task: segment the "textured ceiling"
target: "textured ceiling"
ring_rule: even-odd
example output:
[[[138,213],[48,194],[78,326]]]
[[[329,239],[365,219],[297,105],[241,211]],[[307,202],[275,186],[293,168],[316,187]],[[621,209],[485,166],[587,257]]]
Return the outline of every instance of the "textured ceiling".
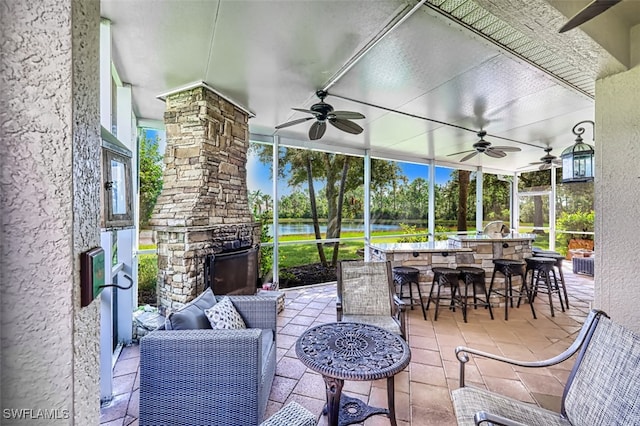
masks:
[[[405,0],[253,1],[102,0],[102,15],[111,21],[114,62],[122,81],[132,84],[136,113],[140,118],[162,120],[165,105],[157,96],[201,80],[256,114],[249,122],[252,134],[276,135],[275,125],[306,116],[290,108],[308,108],[317,101],[315,90],[330,86],[327,101],[336,109],[362,112],[367,118],[357,122],[365,129],[361,135],[349,135],[330,126],[322,140],[310,144],[307,134],[311,121],[276,131],[284,143],[306,145],[340,151],[370,149],[373,154],[420,161],[434,158],[439,164],[454,165],[463,155],[450,155],[471,148],[481,127],[488,132],[487,141],[523,149],[499,160],[482,154],[463,164],[499,171],[514,171],[540,159],[544,146],[553,146],[556,156],[573,140],[570,130],[577,121],[594,118],[594,80],[601,75],[625,69],[624,58],[615,57],[579,28],[560,36],[556,29],[568,18],[544,0],[428,0],[424,6]],[[467,128],[472,132],[415,117],[423,117]],[[390,108],[413,116],[389,112]],[[605,43],[622,44],[612,39]]]

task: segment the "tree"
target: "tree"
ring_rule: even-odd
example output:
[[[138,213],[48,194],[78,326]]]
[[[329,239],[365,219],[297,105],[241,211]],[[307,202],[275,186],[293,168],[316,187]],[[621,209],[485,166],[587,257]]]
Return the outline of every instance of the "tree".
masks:
[[[254,217],[259,217],[262,213],[262,209],[261,202],[263,194],[260,189],[253,191],[248,191],[248,203],[252,212],[253,212]]]
[[[459,231],[467,231],[467,223],[466,221],[467,217],[468,205],[467,201],[470,178],[470,171],[466,170],[458,170],[458,185],[459,189],[458,196],[457,229]]]
[[[319,226],[320,200],[316,198],[318,194],[326,204],[327,228],[326,239],[340,239],[342,219],[342,212],[346,194],[363,186],[364,162],[362,158],[324,152],[320,152],[300,149],[289,148],[281,151],[278,174],[279,177],[285,177],[285,171],[289,171],[287,184],[291,186],[307,185],[315,236],[317,240],[322,239]],[[378,160],[372,160],[372,188],[382,187],[382,182],[396,182],[402,178],[399,167],[394,162]],[[257,151],[259,160],[264,164],[271,164],[272,154],[272,147],[268,145],[257,145],[253,145]],[[329,265],[323,250],[323,244],[317,243],[318,253],[321,263],[325,266]],[[338,258],[339,243],[334,243],[331,266],[335,266]],[[324,183],[323,189],[316,194],[315,185],[316,181]]]
[[[392,161],[376,159],[372,159],[371,164],[371,216],[386,219],[396,219],[399,214],[399,209],[395,206],[396,194],[398,183],[403,183],[407,181],[400,168],[396,162]],[[363,167],[363,162],[359,162],[359,166]],[[363,173],[362,169],[358,169],[359,173]]]
[[[429,194],[428,181],[423,178],[419,177],[410,182],[405,191],[405,200],[406,206],[404,210],[409,218],[417,218],[424,219],[428,217],[428,200]]]
[[[163,157],[159,152],[158,145],[158,139],[149,139],[143,131],[139,140],[140,188],[139,209],[140,215],[139,224],[141,228],[147,228],[155,205],[162,188],[163,183],[162,179],[163,175],[162,164],[161,162]]]
[[[520,185],[519,190],[522,190],[526,188],[535,189],[542,187],[549,187],[551,182],[550,170],[544,170],[524,173],[520,176]],[[544,225],[545,214],[544,216],[544,208],[542,196],[536,195],[532,197],[534,207],[533,216],[533,224],[534,228],[542,228]]]
[[[510,183],[499,180],[497,175],[488,173],[483,174],[483,209],[484,219],[491,221],[500,220],[508,223],[510,216]]]

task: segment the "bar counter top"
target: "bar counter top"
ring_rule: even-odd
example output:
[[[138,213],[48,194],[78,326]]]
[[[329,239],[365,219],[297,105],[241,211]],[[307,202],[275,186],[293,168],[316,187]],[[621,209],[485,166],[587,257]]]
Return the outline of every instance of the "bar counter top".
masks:
[[[471,248],[466,248],[456,247],[455,243],[453,243],[447,240],[447,241],[424,242],[416,243],[373,243],[369,244],[370,249],[374,250],[378,250],[385,253],[426,252],[448,252],[471,251]]]
[[[448,236],[449,240],[452,240],[458,242],[493,242],[514,241],[531,240],[535,240],[536,236],[535,234],[519,233],[511,233],[503,235],[498,233],[493,233],[491,234],[469,235],[458,235]]]

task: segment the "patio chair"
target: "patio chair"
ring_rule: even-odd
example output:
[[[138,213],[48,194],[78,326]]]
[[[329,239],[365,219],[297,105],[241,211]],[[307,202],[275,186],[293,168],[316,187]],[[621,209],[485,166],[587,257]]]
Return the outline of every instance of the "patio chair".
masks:
[[[607,425],[639,425],[640,418],[640,335],[610,320],[604,312],[592,309],[575,341],[564,352],[544,361],[520,361],[462,346],[455,349],[460,365],[460,388],[452,391],[453,404],[459,426],[469,426],[485,424],[513,426],[535,425],[580,426]],[[516,366],[520,372],[525,368],[549,367],[570,359],[576,360],[566,382],[561,402],[561,412],[554,412],[530,403],[521,401],[483,389],[465,385],[465,364],[475,357],[479,357]]]
[[[257,296],[230,296],[232,303],[245,322],[247,329],[176,329],[174,323],[171,330],[161,329],[152,332],[142,338],[140,344],[140,426],[170,425],[176,426],[207,425],[230,425],[257,426],[263,419],[276,367],[276,340],[277,322],[276,299]],[[208,290],[180,311],[190,310],[195,311],[197,316],[191,323],[197,325],[208,320],[196,308],[214,304],[212,291]]]
[[[395,293],[391,265],[389,261],[384,262],[340,261],[337,268],[337,300],[336,304],[338,321],[366,323],[380,327],[386,330],[399,335],[406,340],[406,324],[405,313],[407,305]]]

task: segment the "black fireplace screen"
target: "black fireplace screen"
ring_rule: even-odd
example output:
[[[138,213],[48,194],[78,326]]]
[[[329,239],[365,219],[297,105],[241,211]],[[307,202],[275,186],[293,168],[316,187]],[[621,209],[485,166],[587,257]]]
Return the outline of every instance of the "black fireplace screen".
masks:
[[[207,255],[204,260],[204,288],[211,287],[214,294],[219,295],[228,294],[241,295],[255,295],[258,281],[258,262],[259,244],[250,248],[215,254]]]

